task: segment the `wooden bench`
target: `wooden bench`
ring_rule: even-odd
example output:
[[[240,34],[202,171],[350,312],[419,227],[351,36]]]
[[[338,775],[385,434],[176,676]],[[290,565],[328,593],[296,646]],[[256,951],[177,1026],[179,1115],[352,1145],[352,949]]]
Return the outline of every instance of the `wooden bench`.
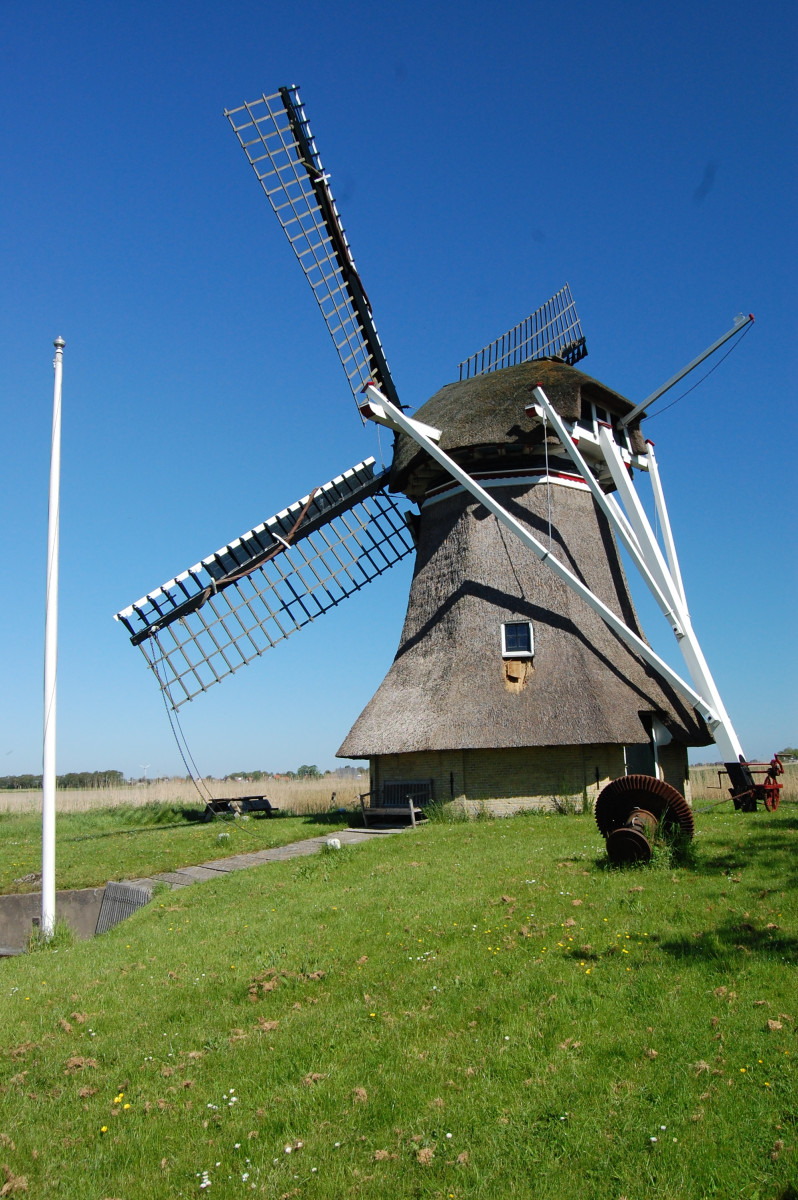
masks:
[[[420,820],[426,822],[426,816],[422,808],[408,796],[406,804],[377,805],[364,803],[367,799],[371,800],[373,794],[369,792],[360,795],[359,797],[364,827],[369,828],[369,817],[380,820],[391,819],[395,820],[399,817],[409,817],[411,825],[414,829]]]
[[[207,802],[206,811],[206,819],[211,820],[218,814],[225,814],[239,816],[245,813],[265,813],[268,818],[281,810],[272,804],[266,795],[250,795],[241,797],[212,799]]]

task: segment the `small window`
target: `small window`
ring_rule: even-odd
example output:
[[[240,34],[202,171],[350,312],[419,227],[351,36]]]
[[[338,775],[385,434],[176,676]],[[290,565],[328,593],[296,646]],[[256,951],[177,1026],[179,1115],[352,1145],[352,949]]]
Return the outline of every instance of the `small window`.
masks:
[[[531,658],[534,653],[534,641],[532,623],[527,621],[525,622],[510,622],[502,624],[502,657],[507,658]]]

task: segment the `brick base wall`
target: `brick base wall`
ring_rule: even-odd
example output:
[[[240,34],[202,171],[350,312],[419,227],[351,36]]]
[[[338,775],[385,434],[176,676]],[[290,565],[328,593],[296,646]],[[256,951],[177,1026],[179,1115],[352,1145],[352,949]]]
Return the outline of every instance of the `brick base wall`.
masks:
[[[528,809],[556,810],[560,804],[575,809],[592,808],[601,789],[611,780],[625,774],[623,747],[618,745],[586,745],[581,746],[537,747],[497,750],[470,750],[430,751],[374,757],[370,764],[370,789],[378,795],[384,782],[433,780],[433,799],[439,803],[455,802],[473,814],[485,809],[497,817]],[[665,780],[690,799],[686,748],[675,742],[659,749],[660,768]]]
[[[614,745],[419,752],[405,755],[381,756],[371,760],[371,788],[377,792],[385,781],[433,779],[433,797],[439,802],[457,801],[473,813],[485,807],[495,815],[503,815],[529,808],[555,809],[559,803],[581,808],[584,800],[591,806],[602,787],[611,779],[624,773],[623,747]]]

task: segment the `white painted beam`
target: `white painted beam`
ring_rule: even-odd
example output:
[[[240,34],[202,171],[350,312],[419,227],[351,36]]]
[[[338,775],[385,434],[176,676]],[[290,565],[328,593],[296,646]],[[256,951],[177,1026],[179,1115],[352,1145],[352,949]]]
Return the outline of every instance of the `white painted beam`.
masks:
[[[700,713],[712,730],[719,724],[719,718],[712,706],[660,657],[575,575],[535,538],[529,529],[515,518],[432,440],[424,433],[421,424],[407,417],[387,400],[372,384],[363,389],[367,398],[360,411],[364,416],[410,436],[462,486],[472,495],[542,561],[547,563],[557,576],[599,614],[609,627],[651,666]]]

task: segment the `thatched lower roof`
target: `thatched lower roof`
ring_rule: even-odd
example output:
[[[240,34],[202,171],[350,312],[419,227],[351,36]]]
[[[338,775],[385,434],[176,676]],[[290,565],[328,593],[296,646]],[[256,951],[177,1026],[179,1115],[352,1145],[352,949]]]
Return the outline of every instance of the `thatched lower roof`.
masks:
[[[441,430],[440,446],[460,461],[465,461],[484,447],[501,447],[503,453],[511,457],[523,456],[542,436],[542,429],[525,414],[525,405],[533,402],[533,389],[540,382],[554,407],[567,423],[579,419],[583,400],[591,401],[620,417],[633,410],[632,402],[579,370],[559,361],[535,360],[444,386],[413,415],[421,421]],[[407,492],[414,500],[424,493],[423,475],[428,459],[426,453],[407,435],[401,434],[397,437],[392,468],[391,490]],[[643,453],[646,446],[636,419],[629,428],[634,452]],[[414,478],[420,471],[422,478]]]
[[[677,741],[696,746],[712,741],[701,718],[606,626],[604,621],[467,494],[459,493],[423,506],[418,555],[400,647],[387,676],[338,751],[339,756],[359,758],[424,750],[587,744],[634,744],[648,741],[647,719],[656,714]],[[547,496],[550,492],[554,552],[636,631],[640,631],[612,533],[587,491],[553,485],[501,487],[499,496],[514,515],[528,523],[542,540],[548,540]],[[532,669],[518,669],[516,681],[509,680],[501,652],[501,623],[532,620],[536,644]]]

